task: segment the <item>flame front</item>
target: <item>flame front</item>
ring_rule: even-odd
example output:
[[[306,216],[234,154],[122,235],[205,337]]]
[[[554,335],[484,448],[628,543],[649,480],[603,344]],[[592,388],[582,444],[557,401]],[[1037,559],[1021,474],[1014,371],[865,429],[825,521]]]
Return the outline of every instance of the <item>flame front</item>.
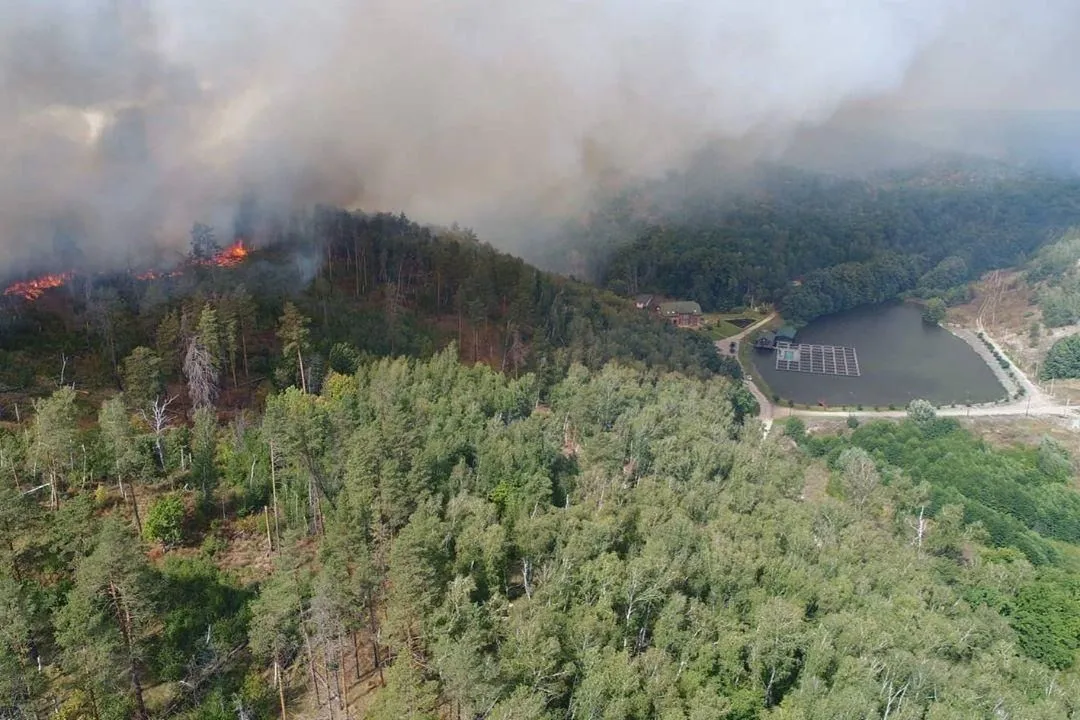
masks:
[[[47,289],[61,287],[73,277],[73,271],[57,274],[50,274],[29,280],[15,283],[7,288],[3,294],[7,296],[18,296],[30,301],[38,299]]]
[[[34,301],[41,297],[46,290],[64,286],[74,275],[73,271],[56,274],[50,274],[29,280],[17,282],[5,289],[3,295],[20,297],[28,301]],[[208,260],[195,263],[228,268],[241,264],[248,258],[250,251],[241,239],[221,250]],[[134,276],[141,281],[150,281],[168,277],[174,277],[182,274],[182,270],[165,271],[149,270]]]
[[[212,259],[211,263],[220,267],[231,267],[241,263],[249,256],[249,251],[241,239],[217,253]]]

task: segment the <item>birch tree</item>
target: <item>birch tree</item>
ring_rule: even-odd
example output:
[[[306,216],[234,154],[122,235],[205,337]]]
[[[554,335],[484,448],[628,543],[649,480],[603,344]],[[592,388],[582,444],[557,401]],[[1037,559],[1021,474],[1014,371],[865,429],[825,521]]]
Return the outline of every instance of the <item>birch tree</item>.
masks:
[[[36,412],[31,430],[30,456],[45,475],[50,492],[50,505],[54,510],[59,506],[61,484],[67,472],[73,467],[76,444],[76,434],[75,390],[64,386],[45,399],[35,401],[34,406]]]

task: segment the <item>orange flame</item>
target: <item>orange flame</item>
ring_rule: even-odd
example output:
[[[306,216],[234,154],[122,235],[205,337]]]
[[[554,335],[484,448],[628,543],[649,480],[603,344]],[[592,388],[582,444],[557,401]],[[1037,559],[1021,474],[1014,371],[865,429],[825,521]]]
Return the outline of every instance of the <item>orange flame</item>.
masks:
[[[4,290],[3,295],[21,297],[28,301],[34,301],[41,297],[46,290],[63,286],[74,276],[74,272],[69,271],[64,273],[44,275],[30,280],[15,283]],[[245,261],[251,253],[242,240],[238,240],[217,253],[210,259],[197,264],[212,265],[219,267],[233,267]],[[175,277],[182,274],[182,270],[165,271],[149,270],[134,276],[141,281],[150,281],[168,277]]]
[[[61,287],[73,277],[73,273],[69,272],[45,275],[34,279],[15,283],[7,288],[3,294],[7,296],[18,296],[30,301],[38,299],[47,289]]]
[[[241,263],[249,256],[249,251],[241,239],[217,253],[211,260],[211,263],[220,267],[231,267]]]

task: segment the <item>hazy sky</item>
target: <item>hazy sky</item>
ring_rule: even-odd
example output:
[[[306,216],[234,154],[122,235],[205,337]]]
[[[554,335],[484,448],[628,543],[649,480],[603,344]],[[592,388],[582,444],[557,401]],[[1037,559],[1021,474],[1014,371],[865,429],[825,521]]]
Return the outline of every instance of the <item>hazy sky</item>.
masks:
[[[573,200],[605,169],[651,174],[678,167],[707,140],[754,138],[757,148],[783,147],[794,127],[844,121],[901,130],[908,110],[1080,109],[1080,1],[1066,0],[382,0],[7,0],[0,4],[0,275],[50,246],[58,219],[79,220],[89,255],[116,258],[153,243],[186,244],[186,231],[196,218],[227,228],[235,202],[246,189],[281,203],[328,202],[407,212],[423,220],[478,224],[506,207]],[[969,133],[938,126],[935,137],[960,144]]]

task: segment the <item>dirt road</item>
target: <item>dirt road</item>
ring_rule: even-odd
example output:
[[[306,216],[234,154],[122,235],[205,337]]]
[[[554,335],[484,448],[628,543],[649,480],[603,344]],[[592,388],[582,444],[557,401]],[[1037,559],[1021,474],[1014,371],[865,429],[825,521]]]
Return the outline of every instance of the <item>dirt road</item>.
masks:
[[[758,402],[759,408],[758,420],[763,424],[763,435],[767,437],[771,429],[773,420],[773,405],[753,382],[744,368],[744,384]],[[714,343],[721,354],[728,354],[726,350],[732,342],[740,342],[756,330],[777,317],[777,313],[773,312],[763,319],[744,329],[736,335]]]

